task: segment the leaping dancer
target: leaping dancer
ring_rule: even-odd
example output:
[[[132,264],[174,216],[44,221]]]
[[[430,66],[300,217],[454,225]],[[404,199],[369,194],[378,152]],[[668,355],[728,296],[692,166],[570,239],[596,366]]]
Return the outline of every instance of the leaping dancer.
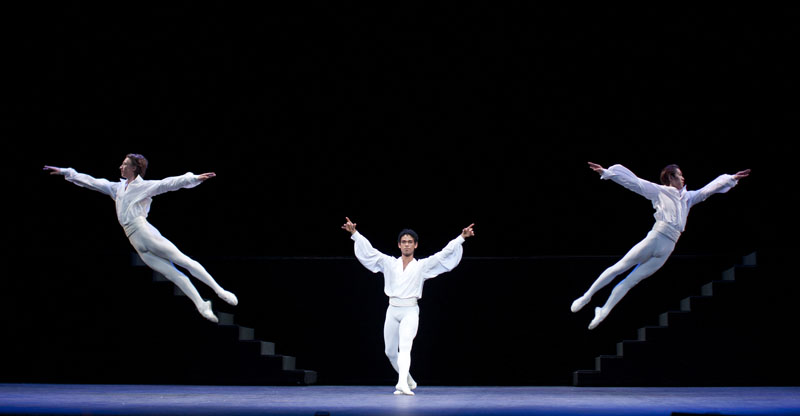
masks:
[[[130,242],[145,264],[163,275],[177,286],[191,299],[202,316],[215,323],[219,321],[213,312],[210,301],[204,301],[187,276],[177,269],[175,265],[185,268],[196,278],[212,288],[221,299],[234,306],[239,302],[234,294],[223,289],[208,273],[201,264],[180,252],[176,246],[160,234],[146,219],[154,196],[183,188],[193,188],[206,180],[216,176],[214,172],[197,175],[191,173],[159,180],[143,180],[148,164],[147,159],[138,154],[128,154],[119,168],[122,179],[118,182],[112,182],[105,179],[97,179],[85,174],[78,173],[74,169],[45,166],[43,170],[49,171],[51,175],[63,175],[65,179],[77,185],[109,195],[115,202],[118,221],[122,226]]]
[[[351,233],[356,257],[366,268],[374,273],[382,272],[384,276],[384,293],[390,297],[384,327],[385,353],[389,359],[393,368],[398,372],[398,382],[394,394],[414,395],[412,390],[418,386],[409,373],[411,359],[410,354],[413,341],[418,329],[419,315],[418,299],[422,298],[422,290],[425,280],[451,270],[459,264],[463,253],[462,245],[466,238],[474,236],[473,224],[463,229],[460,235],[448,243],[443,250],[429,257],[418,260],[414,258],[414,252],[418,245],[418,235],[411,229],[403,229],[398,236],[398,247],[401,252],[401,258],[396,258],[382,253],[373,248],[368,240],[356,231],[356,224],[346,217],[347,222],[341,228]]]
[[[651,201],[656,211],[654,215],[656,222],[652,230],[619,261],[602,273],[585,294],[574,301],[571,306],[571,312],[577,312],[590,302],[593,295],[602,288],[614,280],[616,276],[635,266],[632,272],[615,287],[604,306],[595,308],[595,316],[588,328],[593,330],[605,319],[614,307],[631,288],[660,269],[669,257],[685,227],[689,210],[696,204],[705,200],[711,195],[717,193],[724,193],[736,186],[739,180],[749,175],[750,169],[741,171],[733,175],[723,174],[699,190],[695,191],[687,191],[682,173],[676,164],[667,165],[660,174],[661,185],[638,178],[628,169],[618,164],[606,169],[596,163],[588,162],[590,168],[601,175],[601,179],[610,179],[626,188],[643,196]]]

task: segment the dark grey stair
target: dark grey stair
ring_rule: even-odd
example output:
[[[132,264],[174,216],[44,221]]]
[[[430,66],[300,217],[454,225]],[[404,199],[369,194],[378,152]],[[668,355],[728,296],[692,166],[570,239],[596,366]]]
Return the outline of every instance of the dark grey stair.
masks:
[[[637,333],[638,335],[637,339],[643,341],[647,341],[656,342],[664,340],[669,337],[669,328],[666,326],[648,326],[637,329]]]
[[[736,290],[736,283],[732,280],[716,280],[718,281],[713,281],[706,284],[701,287],[701,294],[704,296],[725,296],[730,294]]]
[[[622,357],[626,359],[645,355],[647,354],[652,344],[645,341],[635,340],[623,340],[625,341],[618,342],[616,346],[616,351],[617,355]]]
[[[691,296],[681,300],[680,305],[680,310],[683,312],[700,312],[708,309],[713,307],[714,298],[710,296]]]
[[[659,315],[659,326],[668,326],[674,328],[680,327],[682,325],[688,325],[691,321],[691,317],[689,312],[681,311],[669,311],[663,313]]]
[[[246,340],[238,343],[238,346],[242,354],[255,355],[275,355],[275,344],[271,342],[260,341],[256,340]]]

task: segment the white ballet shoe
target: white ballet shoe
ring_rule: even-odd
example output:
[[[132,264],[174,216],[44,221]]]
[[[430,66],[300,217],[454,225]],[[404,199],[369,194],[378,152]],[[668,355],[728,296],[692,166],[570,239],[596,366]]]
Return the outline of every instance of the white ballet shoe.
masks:
[[[215,315],[212,310],[210,301],[204,301],[201,307],[198,307],[198,310],[203,317],[210,321],[214,323],[218,323],[218,319]]]
[[[578,298],[572,303],[571,308],[571,312],[575,313],[579,311],[591,301],[591,297],[588,297],[584,295]]]
[[[233,306],[235,306],[238,304],[238,300],[236,296],[231,292],[223,290],[221,292],[217,293],[218,297],[227,303]]]
[[[409,387],[411,390],[415,390],[417,387],[418,386],[414,379],[412,378],[410,374],[409,373],[408,379],[407,377]]]
[[[396,395],[405,395],[414,396],[415,394],[410,390],[408,386],[396,386],[396,389],[393,394]]]
[[[589,323],[588,329],[591,330],[595,328],[607,317],[608,313],[604,312],[602,308],[596,306],[595,311],[595,316],[593,320]]]

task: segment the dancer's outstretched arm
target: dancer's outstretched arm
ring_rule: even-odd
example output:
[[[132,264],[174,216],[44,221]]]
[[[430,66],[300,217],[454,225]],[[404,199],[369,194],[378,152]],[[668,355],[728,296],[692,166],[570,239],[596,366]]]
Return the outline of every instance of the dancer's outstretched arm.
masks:
[[[357,258],[366,268],[374,273],[383,272],[386,266],[393,258],[374,249],[370,242],[362,235],[356,231],[356,225],[346,216],[346,222],[341,228],[351,233],[351,239],[355,242],[354,247],[355,254]]]
[[[147,181],[143,184],[148,188],[145,192],[147,196],[153,197],[154,196],[184,188],[192,188],[211,178],[216,177],[215,173],[211,172],[198,175],[196,175],[190,172],[183,175],[165,178],[160,180]]]
[[[459,264],[463,254],[463,249],[462,245],[466,239],[475,235],[473,228],[475,224],[473,223],[463,229],[461,234],[447,244],[443,250],[425,259],[421,260],[424,279],[432,278],[442,273],[451,271]]]
[[[648,199],[653,200],[659,196],[659,185],[637,177],[633,172],[621,165],[617,164],[605,169],[600,165],[592,162],[588,162],[590,168],[601,175],[601,179],[609,179],[636,193],[641,195]]]
[[[739,180],[750,175],[750,169],[746,169],[738,172],[732,175],[728,174],[721,175],[701,189],[694,191],[689,191],[689,205],[690,207],[705,200],[710,196],[716,193],[725,193],[737,185]]]
[[[43,170],[48,171],[52,175],[63,175],[67,181],[71,182],[79,186],[94,190],[110,196],[114,198],[115,194],[114,187],[118,185],[105,179],[98,179],[86,174],[79,173],[71,168],[62,168],[46,165],[45,164]]]

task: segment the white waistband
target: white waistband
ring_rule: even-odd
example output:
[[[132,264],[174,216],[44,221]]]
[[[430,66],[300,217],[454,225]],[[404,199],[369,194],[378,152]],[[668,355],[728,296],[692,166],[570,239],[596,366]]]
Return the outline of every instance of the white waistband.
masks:
[[[674,242],[677,242],[682,232],[675,227],[665,222],[661,221],[657,221],[654,225],[652,229],[668,238]]]
[[[417,298],[404,298],[390,297],[389,302],[391,306],[398,306],[402,307],[415,306],[419,303]]]

